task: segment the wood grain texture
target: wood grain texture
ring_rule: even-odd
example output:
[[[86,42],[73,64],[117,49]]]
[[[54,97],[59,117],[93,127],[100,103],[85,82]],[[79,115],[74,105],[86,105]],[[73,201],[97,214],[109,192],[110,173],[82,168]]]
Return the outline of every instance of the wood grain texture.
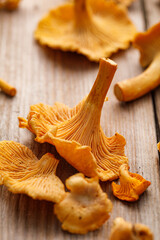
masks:
[[[130,162],[130,170],[140,174],[152,183],[148,190],[143,194],[138,202],[132,203],[127,203],[116,200],[112,194],[110,183],[103,183],[102,186],[112,201],[114,206],[110,220],[99,230],[88,234],[84,236],[72,235],[61,230],[59,222],[53,214],[53,204],[45,201],[35,201],[24,195],[12,195],[4,186],[0,187],[0,240],[6,240],[10,239],[15,240],[49,240],[53,239],[60,240],[64,239],[69,240],[73,239],[80,240],[97,240],[108,239],[109,234],[113,219],[118,216],[123,217],[127,220],[134,222],[141,222],[150,226],[155,235],[155,240],[159,240],[160,228],[159,229],[160,217],[160,203],[159,164],[158,154],[156,149],[157,137],[156,139],[155,116],[151,94],[148,94],[142,98],[131,103],[121,104],[117,101],[113,93],[113,87],[115,82],[137,75],[144,70],[140,67],[139,60],[139,52],[131,47],[129,50],[120,52],[111,58],[118,63],[118,69],[108,95],[109,101],[104,105],[101,124],[107,136],[111,136],[118,132],[125,136],[127,142],[126,149],[126,153]],[[0,140],[12,140],[17,141],[31,148],[38,157],[45,153],[54,151],[54,148],[48,144],[39,144],[34,141],[34,136],[26,130],[18,129],[17,116],[27,117],[30,105],[41,102],[52,105],[56,101],[62,102],[72,106],[78,103],[90,90],[98,72],[98,64],[89,62],[86,58],[80,55],[72,53],[64,53],[60,51],[54,51],[47,48],[43,48],[36,43],[33,38],[33,33],[38,22],[41,17],[46,14],[49,9],[56,6],[65,1],[51,0],[24,0],[18,10],[11,13],[0,11],[0,77],[4,79],[17,88],[17,96],[14,98],[10,98],[0,92]],[[155,21],[159,21],[159,12],[160,6],[155,7],[155,0],[142,1],[138,0],[133,3],[129,10],[130,16],[139,31],[145,31],[145,16],[150,25]],[[63,160],[61,164],[58,168],[58,175],[63,181],[69,176],[77,172]],[[159,88],[155,92],[155,97],[157,116],[160,116],[159,110],[160,102]],[[144,2],[148,12],[144,15],[143,4]]]

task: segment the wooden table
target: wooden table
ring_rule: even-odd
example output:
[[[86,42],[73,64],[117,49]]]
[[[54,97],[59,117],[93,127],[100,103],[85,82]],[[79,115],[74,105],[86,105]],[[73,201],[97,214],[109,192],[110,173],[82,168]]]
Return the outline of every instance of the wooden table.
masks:
[[[148,189],[140,198],[140,200],[134,203],[128,203],[117,200],[112,194],[110,183],[103,183],[102,186],[112,201],[114,206],[110,219],[97,231],[91,232],[84,236],[72,235],[61,230],[60,224],[53,214],[53,204],[49,202],[34,200],[24,195],[17,195],[11,194],[4,185],[0,187],[0,240],[49,240],[54,239],[59,240],[63,239],[92,240],[108,239],[109,234],[113,219],[118,216],[124,217],[127,220],[134,222],[141,222],[149,226],[155,234],[155,240],[159,240],[160,230],[160,186],[159,157],[156,145],[160,138],[160,88],[138,100],[127,104],[120,104],[115,97],[113,93],[113,87],[115,82],[135,76],[143,71],[139,63],[139,53],[136,49],[130,48],[129,50],[120,52],[111,58],[118,63],[118,68],[108,95],[110,101],[104,104],[101,124],[107,136],[111,136],[118,132],[126,138],[127,143],[125,151],[129,159],[131,172],[137,172],[152,183]],[[33,38],[33,32],[40,18],[51,8],[63,2],[56,0],[23,0],[18,11],[10,13],[3,11],[0,12],[0,77],[6,80],[16,87],[18,91],[16,98],[10,98],[0,92],[0,140],[13,140],[24,144],[33,150],[38,157],[47,152],[52,151],[52,147],[48,144],[39,144],[34,141],[34,136],[26,130],[19,129],[17,117],[20,116],[24,117],[28,114],[30,105],[41,102],[52,105],[56,101],[62,102],[72,106],[76,104],[89,92],[98,72],[98,64],[90,62],[84,57],[73,53],[64,53],[60,51],[53,51],[49,49],[43,48],[36,43]],[[138,31],[143,31],[160,20],[160,0],[136,0],[129,9],[129,13],[131,18],[137,27]],[[64,180],[69,176],[77,172],[63,160],[58,169],[58,175]]]

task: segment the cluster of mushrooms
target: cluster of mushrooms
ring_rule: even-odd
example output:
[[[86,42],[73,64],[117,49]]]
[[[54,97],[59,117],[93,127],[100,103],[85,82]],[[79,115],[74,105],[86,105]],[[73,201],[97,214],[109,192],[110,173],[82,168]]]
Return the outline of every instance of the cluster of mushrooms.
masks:
[[[120,49],[127,49],[132,41],[134,47],[138,48],[141,54],[140,62],[143,67],[149,66],[140,76],[117,83],[114,89],[116,97],[121,101],[130,101],[142,96],[160,84],[160,73],[159,68],[160,54],[159,50],[160,42],[160,22],[144,33],[137,33],[135,27],[127,15],[127,7],[134,0],[74,0],[50,11],[39,23],[35,33],[35,38],[40,44],[65,51],[75,51],[86,56],[89,60],[99,62],[99,72],[90,93],[77,105],[71,108],[62,103],[56,103],[52,106],[41,103],[31,106],[27,119],[19,116],[19,127],[27,129],[36,136],[35,140],[39,143],[48,143],[54,146],[59,155],[80,172],[68,178],[65,183],[69,191],[65,192],[65,187],[61,180],[56,174],[56,169],[62,160],[50,153],[46,153],[39,161],[32,151],[22,144],[11,141],[0,141],[0,184],[4,184],[11,192],[27,194],[34,199],[50,201],[54,203],[54,212],[62,224],[62,229],[72,233],[83,234],[99,228],[109,218],[112,207],[112,203],[108,198],[106,193],[102,191],[99,181],[112,181],[119,178],[120,184],[112,183],[113,195],[122,200],[131,202],[138,200],[140,195],[146,190],[151,183],[138,174],[129,172],[129,164],[124,152],[126,142],[124,137],[117,133],[111,137],[106,137],[100,125],[101,111],[118,64],[107,58]],[[110,240],[152,240],[153,236],[149,228],[141,224],[132,224],[125,221],[121,218],[116,218],[111,231]],[[20,1],[12,0],[0,1],[0,8],[15,9]],[[9,92],[6,82],[0,81],[5,93]],[[157,146],[160,151],[160,143]]]

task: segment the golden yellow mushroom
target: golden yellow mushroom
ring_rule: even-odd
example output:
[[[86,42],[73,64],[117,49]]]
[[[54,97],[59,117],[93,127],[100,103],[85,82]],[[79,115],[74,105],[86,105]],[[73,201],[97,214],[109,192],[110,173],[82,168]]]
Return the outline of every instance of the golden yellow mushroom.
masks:
[[[48,153],[42,156],[42,157],[39,161],[32,151],[22,144],[11,141],[2,141],[0,144],[0,185],[4,184],[11,192],[16,193],[26,194],[33,198],[33,199],[46,200],[55,202],[59,202],[65,195],[64,186],[60,179],[56,175],[56,170],[59,160],[55,159],[53,155]]]
[[[15,88],[9,84],[5,81],[1,79],[0,80],[0,90],[8,95],[12,97],[15,96],[17,91],[16,88]]]
[[[66,180],[66,185],[70,192],[66,193],[66,195],[62,201],[54,205],[54,212],[62,223],[62,229],[68,231],[72,233],[83,234],[87,233],[88,231],[92,231],[97,229],[110,217],[109,214],[112,209],[112,205],[111,201],[107,198],[107,194],[103,192],[98,182],[98,178],[90,178],[92,179],[84,178],[83,174],[79,173],[72,176]]]
[[[113,194],[118,198],[121,200],[130,201],[134,201],[138,200],[140,195],[146,190],[151,183],[143,178],[141,175],[134,173],[128,172],[128,166],[124,164],[120,168],[120,172],[119,176],[120,180],[120,185],[116,184],[117,183],[112,182],[112,186]]]
[[[159,150],[160,153],[160,141],[157,145],[157,149]]]
[[[135,35],[136,31],[135,27],[129,19],[127,13],[125,9],[119,6],[112,1],[100,0],[74,0],[73,2],[67,3],[57,8],[50,11],[39,23],[37,28],[35,32],[35,39],[39,41],[40,44],[48,46],[55,49],[60,49],[64,51],[75,51],[84,55],[89,59],[93,61],[99,61],[100,58],[104,57],[108,57],[112,54],[116,52],[120,49],[127,49],[130,43],[133,39]]]
[[[114,89],[115,93],[116,96],[118,100],[128,102],[126,101],[131,101],[140,97],[144,95],[160,85],[160,69],[159,65],[160,61],[160,21],[159,23],[150,28],[147,32],[137,34],[133,43],[134,47],[138,48],[140,52],[141,56],[140,58],[140,62],[143,67],[148,67],[143,73],[137,76],[130,79],[125,80],[116,84]]]
[[[149,228],[148,227],[144,225],[139,223],[135,224],[129,223],[131,222],[127,222],[122,218],[119,217],[114,220],[114,221],[109,240],[153,240],[153,235]]]
[[[124,154],[125,138],[117,133],[113,137],[107,138],[105,135],[100,125],[101,110],[108,90],[117,66],[112,60],[101,59],[100,62],[99,72],[96,80],[87,98],[86,98],[75,107],[72,109],[62,104],[57,103],[53,107],[41,104],[31,106],[30,112],[27,120],[23,118],[19,118],[20,127],[27,128],[35,134],[36,134],[36,141],[41,143],[46,142],[55,145],[56,148],[59,154],[79,171],[90,177],[96,176],[97,174],[102,181],[112,180],[119,177],[119,167],[123,164],[128,163],[128,159]]]
[[[0,9],[3,8],[7,10],[14,10],[18,7],[21,0],[0,0]]]

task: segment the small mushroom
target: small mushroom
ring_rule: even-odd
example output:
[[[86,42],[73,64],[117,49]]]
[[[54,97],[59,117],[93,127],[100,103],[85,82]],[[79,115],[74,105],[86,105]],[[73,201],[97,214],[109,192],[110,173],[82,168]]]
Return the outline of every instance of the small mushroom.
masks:
[[[39,23],[37,28],[35,32],[35,39],[39,41],[41,45],[46,45],[52,48],[56,49],[60,49],[64,51],[75,51],[79,53],[83,54],[89,59],[93,61],[99,61],[100,58],[104,57],[108,57],[112,54],[116,52],[120,49],[127,49],[134,38],[136,31],[135,27],[129,19],[126,10],[122,7],[119,6],[112,1],[100,0],[74,0],[73,2],[67,3],[57,8],[50,11],[47,16],[42,19]]]
[[[116,96],[119,101],[125,101],[125,102],[134,100],[146,94],[155,88],[160,85],[160,22],[152,27],[146,32],[137,34],[134,41],[133,42],[133,46],[139,49],[141,55],[140,60],[141,65],[144,67],[148,67],[143,73],[137,76],[130,79],[125,80],[116,84],[114,90]]]
[[[5,81],[1,79],[0,80],[0,90],[8,95],[12,97],[15,96],[17,91],[15,87],[12,86]]]
[[[26,128],[37,135],[35,140],[41,143],[46,142],[54,145],[61,156],[79,171],[90,177],[94,177],[98,174],[99,178],[103,181],[112,180],[119,177],[119,167],[123,164],[128,163],[128,159],[124,154],[125,138],[117,133],[113,137],[107,138],[105,135],[100,125],[101,110],[107,93],[117,66],[112,60],[101,59],[100,62],[99,72],[96,80],[87,98],[86,98],[75,107],[72,109],[62,104],[57,103],[53,107],[41,104],[31,106],[30,112],[28,116],[28,120],[20,117],[19,120],[19,126],[22,128]]]
[[[15,10],[17,7],[18,9],[19,4],[21,0],[0,0],[0,10],[2,8],[10,11]]]
[[[52,154],[48,153],[42,156],[42,157],[39,161],[31,150],[25,146],[19,143],[11,141],[2,141],[0,144],[0,185],[4,184],[12,193],[26,194],[34,199],[45,200],[56,202],[59,202],[63,198],[65,194],[64,186],[60,179],[56,175],[56,169],[59,162]]]
[[[112,182],[112,188],[114,196],[115,196],[121,200],[128,201],[130,202],[138,200],[140,195],[146,190],[151,183],[143,178],[141,175],[134,173],[129,172],[128,170],[128,166],[124,164],[120,168],[120,172],[119,176],[120,180],[120,185],[119,185],[114,182]]]
[[[149,228],[148,227],[144,225],[139,223],[135,224],[133,224],[124,220],[124,219],[119,217],[114,220],[112,229],[111,230],[111,234],[109,240],[153,240],[153,235]]]
[[[79,173],[72,176],[66,180],[66,185],[70,192],[67,192],[65,197],[59,203],[55,204],[54,208],[54,212],[62,223],[62,229],[67,231],[71,233],[81,234],[85,234],[89,231],[95,230],[102,226],[106,220],[110,217],[109,214],[112,209],[112,202],[108,199],[107,194],[103,192],[98,182],[98,178],[90,178],[92,179],[85,178],[83,174]]]
[[[159,150],[160,153],[160,141],[157,145],[157,149]]]

